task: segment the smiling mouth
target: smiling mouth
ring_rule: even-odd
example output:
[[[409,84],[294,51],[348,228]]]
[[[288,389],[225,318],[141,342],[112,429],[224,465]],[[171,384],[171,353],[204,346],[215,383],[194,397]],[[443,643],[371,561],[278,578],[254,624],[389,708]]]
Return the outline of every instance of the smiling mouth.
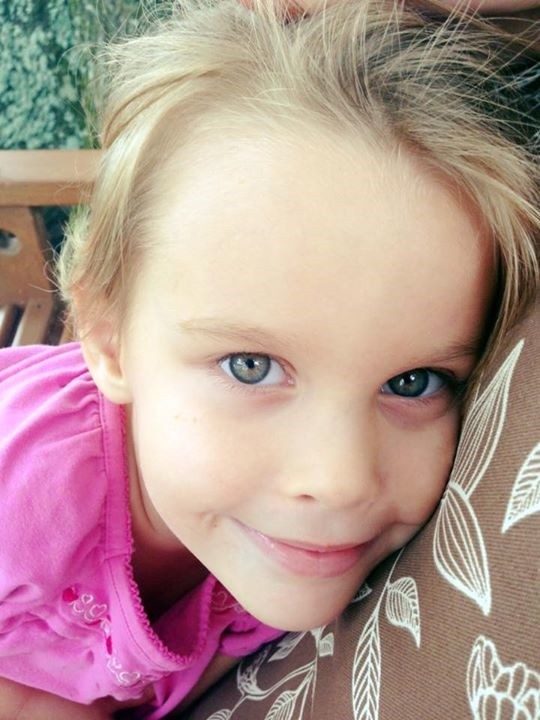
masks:
[[[282,567],[296,575],[316,577],[334,577],[342,575],[354,568],[366,553],[373,541],[369,541],[361,544],[331,545],[316,545],[294,540],[284,540],[271,537],[249,527],[238,521],[240,528],[262,552],[266,556]]]

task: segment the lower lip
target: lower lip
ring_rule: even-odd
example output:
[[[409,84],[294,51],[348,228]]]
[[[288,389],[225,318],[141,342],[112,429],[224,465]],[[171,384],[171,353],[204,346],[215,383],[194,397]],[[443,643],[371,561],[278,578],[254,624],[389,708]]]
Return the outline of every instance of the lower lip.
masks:
[[[328,578],[343,575],[354,567],[365,553],[368,547],[369,543],[342,549],[323,551],[305,549],[276,540],[254,530],[240,523],[241,528],[259,548],[267,556],[289,571],[295,574],[305,576]]]

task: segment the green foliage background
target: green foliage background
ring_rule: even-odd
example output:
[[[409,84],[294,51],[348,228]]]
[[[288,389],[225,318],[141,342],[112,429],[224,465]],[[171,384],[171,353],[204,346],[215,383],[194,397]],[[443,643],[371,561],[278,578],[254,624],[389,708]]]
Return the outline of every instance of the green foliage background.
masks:
[[[67,148],[90,147],[95,144],[92,117],[92,110],[96,93],[96,72],[92,52],[96,44],[134,32],[144,17],[155,10],[163,0],[0,0],[0,148],[7,149],[35,148]]]

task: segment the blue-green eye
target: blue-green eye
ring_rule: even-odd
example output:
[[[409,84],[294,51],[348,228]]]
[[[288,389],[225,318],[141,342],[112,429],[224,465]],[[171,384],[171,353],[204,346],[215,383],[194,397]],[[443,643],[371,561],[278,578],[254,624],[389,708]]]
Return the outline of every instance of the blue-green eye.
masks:
[[[382,394],[391,394],[405,398],[411,398],[428,397],[433,395],[440,391],[448,382],[442,374],[422,368],[410,370],[393,377],[384,384],[381,388]]]
[[[229,376],[243,384],[256,385],[270,385],[282,383],[285,378],[285,374],[278,362],[267,355],[254,353],[238,353],[227,356],[220,362],[220,366]]]

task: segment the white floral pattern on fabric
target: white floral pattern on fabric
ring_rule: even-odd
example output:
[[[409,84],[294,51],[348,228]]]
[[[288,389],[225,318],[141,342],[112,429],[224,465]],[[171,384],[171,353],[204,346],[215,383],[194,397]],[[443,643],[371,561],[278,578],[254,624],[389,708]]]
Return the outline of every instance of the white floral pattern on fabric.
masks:
[[[364,582],[355,595],[351,601],[351,604],[362,601],[364,599],[372,592],[372,588],[369,586],[367,582]]]
[[[419,648],[421,643],[420,620],[420,607],[417,586],[413,578],[409,577],[403,577],[388,586],[386,598],[386,615],[391,624],[409,630],[414,638],[417,647]]]
[[[494,643],[484,636],[478,636],[472,649],[467,674],[467,692],[472,716],[474,720],[492,720],[502,718],[509,720],[538,720],[540,716],[540,675],[521,662],[506,667],[501,663]]]
[[[434,562],[441,575],[460,592],[474,601],[485,615],[489,615],[492,601],[488,559],[482,532],[471,502],[471,496],[478,485],[491,461],[499,440],[505,420],[512,375],[524,345],[524,339],[517,343],[484,391],[476,397],[465,420],[453,470],[441,504],[436,524],[433,550]]]
[[[501,531],[503,533],[507,532],[510,528],[521,520],[535,513],[540,512],[540,442],[531,451],[525,460],[517,475],[515,483],[512,489],[507,509]]]
[[[352,671],[352,706],[354,720],[378,720],[382,664],[382,658],[380,638],[379,615],[382,602],[386,597],[385,610],[387,619],[391,624],[408,630],[414,638],[416,646],[420,648],[420,608],[418,592],[415,580],[410,577],[403,577],[391,583],[391,577],[403,551],[402,549],[396,558],[377,603],[361,634],[357,644]]]
[[[222,709],[213,714],[207,719],[210,720],[228,720],[231,716],[231,710],[226,709]]]
[[[285,635],[278,643],[275,652],[270,656],[269,661],[270,662],[284,659],[289,656],[302,640],[306,633],[304,632],[292,632]]]
[[[319,659],[334,656],[334,635],[330,632],[325,633],[325,626],[308,632],[288,633],[274,646],[267,646],[253,659],[242,662],[237,671],[236,682],[240,697],[232,709],[223,708],[213,713],[207,720],[229,720],[246,701],[260,701],[265,700],[280,691],[267,713],[264,720],[291,720],[295,718],[302,718],[309,698],[313,701],[317,676]],[[288,674],[268,688],[264,689],[259,686],[257,678],[258,671],[265,661],[274,662],[287,658],[305,637],[311,635],[315,644],[315,655],[312,660]],[[281,689],[297,678],[300,680],[295,688]]]

